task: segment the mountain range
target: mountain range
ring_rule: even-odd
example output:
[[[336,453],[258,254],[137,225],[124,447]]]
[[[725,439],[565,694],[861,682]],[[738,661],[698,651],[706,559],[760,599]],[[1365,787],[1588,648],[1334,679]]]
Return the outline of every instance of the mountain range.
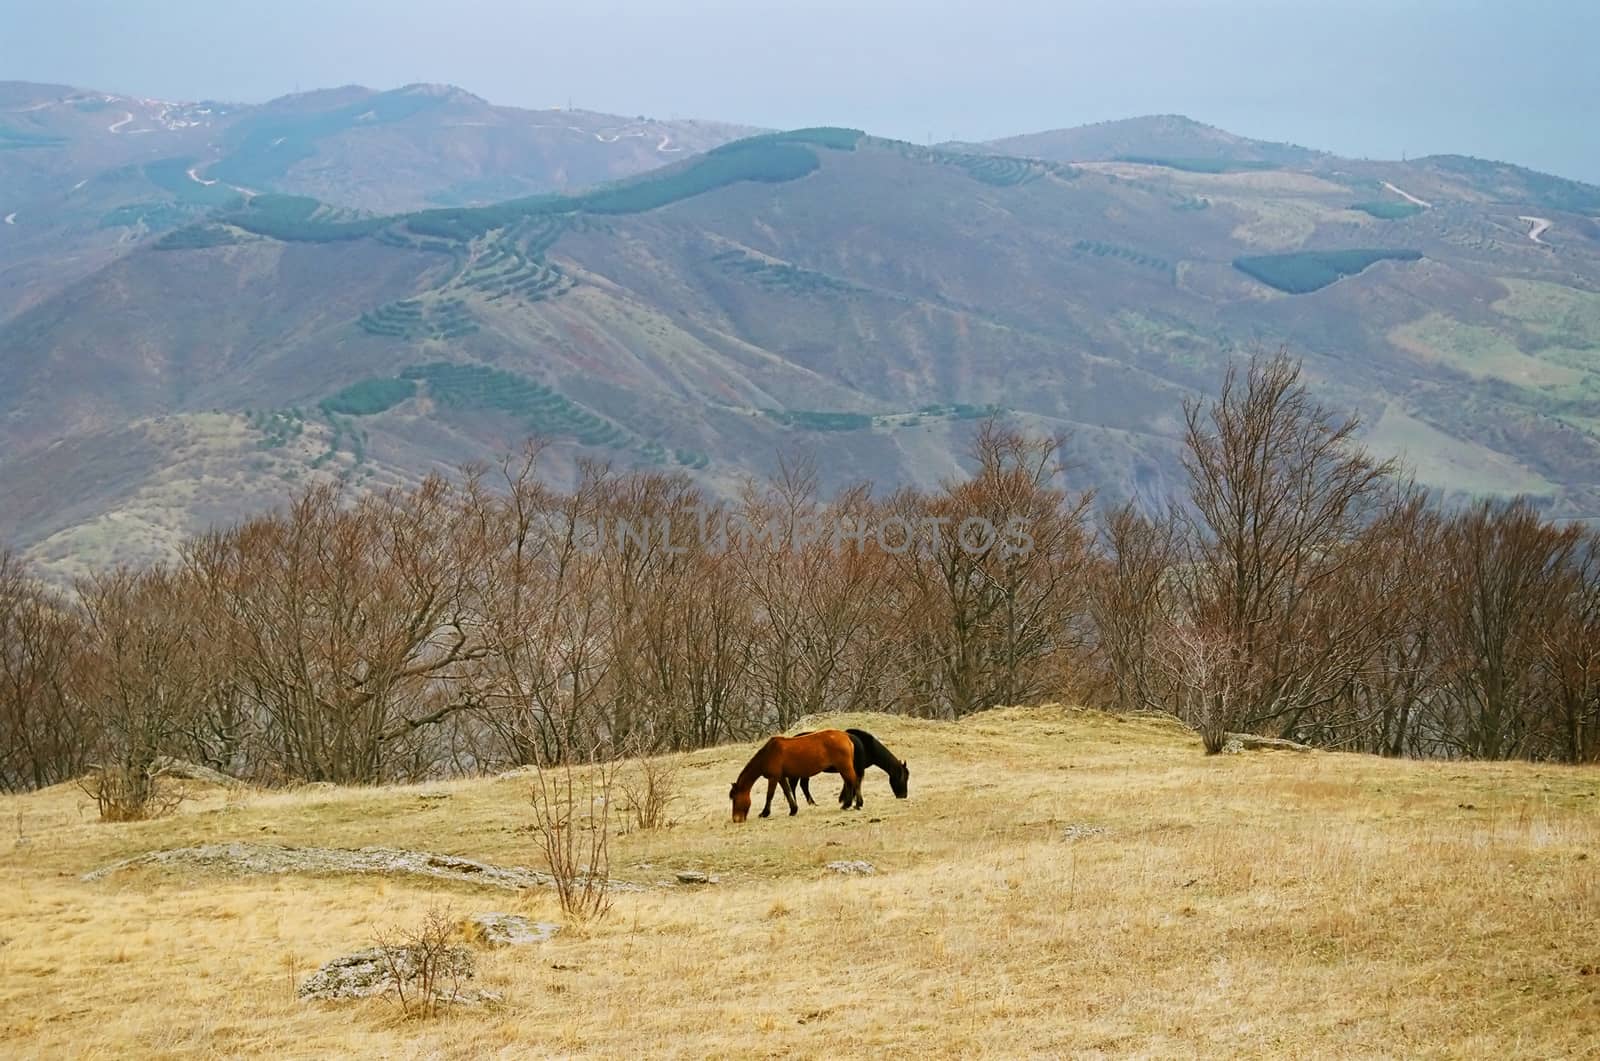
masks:
[[[0,90],[0,539],[60,573],[167,556],[185,533],[273,504],[307,481],[339,474],[362,489],[505,453],[531,432],[554,440],[553,476],[582,456],[684,471],[726,491],[796,449],[811,453],[826,483],[929,484],[956,473],[975,419],[997,414],[1031,429],[1065,433],[1076,485],[1156,503],[1182,483],[1177,444],[1184,400],[1213,391],[1225,364],[1245,350],[1288,346],[1326,404],[1362,413],[1368,445],[1400,456],[1443,497],[1528,492],[1554,517],[1596,518],[1600,502],[1600,189],[1502,163],[1455,156],[1373,162],[1244,138],[1177,116],[1148,117],[975,144],[916,145],[842,128],[768,132],[721,124],[496,107],[456,87],[334,88],[252,106],[169,103],[12,82]]]

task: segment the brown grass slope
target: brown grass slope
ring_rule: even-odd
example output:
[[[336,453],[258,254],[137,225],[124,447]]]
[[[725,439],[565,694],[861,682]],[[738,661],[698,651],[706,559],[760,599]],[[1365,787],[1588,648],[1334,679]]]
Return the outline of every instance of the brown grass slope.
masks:
[[[1194,738],[1171,723],[1049,707],[995,711],[952,724],[859,715],[806,720],[811,725],[865,724],[912,765],[911,799],[894,801],[881,774],[869,774],[863,812],[832,807],[833,779],[818,779],[818,808],[733,827],[726,787],[755,744],[686,754],[674,827],[612,837],[612,875],[652,884],[687,868],[719,875],[719,885],[620,894],[609,918],[533,949],[485,952],[482,984],[507,996],[503,1007],[407,1022],[390,1003],[307,1004],[293,990],[317,965],[439,905],[462,914],[500,908],[560,921],[551,895],[368,877],[245,877],[194,870],[129,870],[89,883],[80,874],[145,851],[223,841],[426,850],[512,865],[534,865],[527,778],[473,780],[416,788],[283,792],[198,790],[173,819],[101,826],[71,786],[0,800],[0,1035],[18,1056],[739,1056],[905,1049],[921,1056],[1584,1056],[1600,1035],[1600,883],[1594,771],[1530,765],[1402,762],[1331,753],[1203,757]],[[842,858],[873,862],[875,876],[842,878],[823,867]]]

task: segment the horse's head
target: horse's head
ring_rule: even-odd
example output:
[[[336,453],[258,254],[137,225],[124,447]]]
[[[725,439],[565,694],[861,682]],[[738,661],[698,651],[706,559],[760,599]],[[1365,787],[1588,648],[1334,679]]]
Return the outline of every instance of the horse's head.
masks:
[[[732,819],[734,823],[742,823],[746,821],[751,803],[751,789],[747,787],[741,791],[738,784],[734,783],[730,788],[730,798],[732,802]]]
[[[897,761],[897,767],[890,775],[891,787],[895,797],[901,799],[907,798],[908,794],[909,778],[910,773],[908,764],[903,761]]]

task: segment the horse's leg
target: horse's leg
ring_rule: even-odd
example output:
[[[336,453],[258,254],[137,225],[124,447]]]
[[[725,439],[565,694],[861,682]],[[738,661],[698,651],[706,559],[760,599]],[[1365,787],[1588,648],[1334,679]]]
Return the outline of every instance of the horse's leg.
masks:
[[[768,787],[764,809],[759,816],[763,818],[769,817],[775,788],[778,786],[779,779],[770,777],[767,779]]]
[[[815,802],[809,790],[809,777],[803,777],[799,779],[799,787],[809,805],[816,806]]]
[[[850,809],[853,801],[856,807],[860,807],[860,779],[852,763],[846,767],[842,767],[840,771],[845,781],[844,789],[841,794],[841,809]]]
[[[798,813],[798,804],[795,798],[794,793],[795,784],[791,778],[784,777],[784,794],[790,806],[790,815],[793,816]]]

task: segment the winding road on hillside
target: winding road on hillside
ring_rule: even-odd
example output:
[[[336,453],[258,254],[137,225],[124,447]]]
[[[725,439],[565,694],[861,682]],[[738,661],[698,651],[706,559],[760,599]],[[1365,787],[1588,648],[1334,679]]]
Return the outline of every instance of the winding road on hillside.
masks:
[[[1542,238],[1543,234],[1551,228],[1553,224],[1551,220],[1535,216],[1521,215],[1518,220],[1529,223],[1531,227],[1527,237],[1532,241],[1543,246],[1551,246]]]
[[[191,167],[186,171],[188,177],[193,181],[202,185],[209,186],[218,182],[214,179],[208,180],[199,176],[197,172],[197,167]]]
[[[1381,182],[1385,188],[1399,195],[1415,205],[1425,208],[1431,208],[1432,204],[1407,192],[1388,181]]]
[[[113,123],[107,127],[107,131],[113,133],[119,133],[122,127],[128,124],[134,120],[134,115],[130,112],[125,112],[124,116],[119,120]]]
[[[582,136],[592,136],[599,142],[608,144],[616,143],[625,138],[645,138],[651,136],[650,132],[643,130],[626,131],[614,133],[595,132],[571,125],[533,124],[532,128],[553,129],[561,129],[577,133]],[[671,135],[662,135],[655,149],[661,153],[678,153],[682,151],[681,147],[671,146],[672,140]]]

